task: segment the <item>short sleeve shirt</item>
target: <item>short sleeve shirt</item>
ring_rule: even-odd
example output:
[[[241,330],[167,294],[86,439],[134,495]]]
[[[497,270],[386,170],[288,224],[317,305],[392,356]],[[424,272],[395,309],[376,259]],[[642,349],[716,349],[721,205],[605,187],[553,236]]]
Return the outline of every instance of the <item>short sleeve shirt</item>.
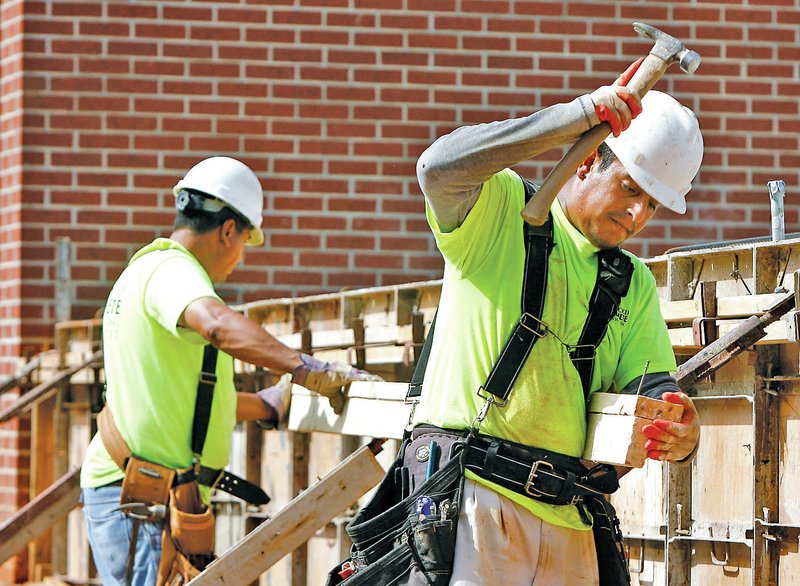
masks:
[[[197,332],[179,325],[180,316],[191,302],[204,297],[219,298],[206,271],[188,250],[175,241],[160,238],[136,253],[111,290],[103,317],[104,368],[106,379],[106,400],[114,416],[117,426],[132,452],[143,458],[173,468],[184,468],[192,464],[191,435],[197,389],[206,341]],[[236,409],[236,395],[233,383],[233,359],[228,355],[219,351],[210,420],[201,463],[212,468],[224,468],[228,461]],[[97,487],[119,479],[124,475],[107,453],[97,434],[90,444],[82,470],[81,486]]]
[[[520,304],[525,258],[521,212],[524,202],[524,189],[519,175],[506,168],[487,181],[463,224],[450,232],[441,231],[429,206],[426,214],[445,262],[440,302],[432,347],[424,382],[423,400],[416,410],[415,421],[453,429],[468,429],[484,403],[475,393],[485,381],[521,314]],[[480,428],[481,433],[573,456],[581,456],[586,438],[586,418],[584,396],[579,376],[564,345],[577,343],[588,313],[588,304],[597,276],[598,250],[569,222],[556,199],[552,207],[555,246],[549,258],[547,289],[542,319],[552,332],[538,341],[522,369],[505,407],[492,406]],[[660,308],[653,276],[641,261],[629,253],[635,267],[630,288],[597,351],[590,391],[620,389],[642,373],[645,362],[650,360],[649,372],[668,372],[676,369],[675,359]],[[487,484],[552,524],[581,529],[585,528],[575,507],[546,505],[473,476],[475,480]]]

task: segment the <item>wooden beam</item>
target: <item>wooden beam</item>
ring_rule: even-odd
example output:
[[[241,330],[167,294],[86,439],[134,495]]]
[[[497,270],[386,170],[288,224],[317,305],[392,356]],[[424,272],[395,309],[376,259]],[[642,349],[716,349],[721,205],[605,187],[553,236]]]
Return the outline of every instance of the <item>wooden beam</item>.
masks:
[[[216,560],[203,572],[191,582],[191,586],[218,585],[230,584],[237,585],[254,581],[287,554],[295,550],[313,536],[315,532],[343,512],[361,496],[383,479],[384,471],[376,459],[371,447],[367,445],[359,449],[319,481],[295,498],[268,521],[262,524],[235,546]]]
[[[0,565],[16,554],[27,544],[64,517],[79,504],[79,498],[80,488],[79,483],[80,469],[76,469],[63,476],[50,487],[24,506],[0,526]]]
[[[97,351],[90,357],[77,365],[58,372],[49,380],[37,386],[17,399],[14,403],[0,413],[0,424],[8,421],[27,411],[30,407],[55,393],[59,385],[68,381],[73,375],[82,370],[91,364],[101,359],[102,355],[102,351]]]

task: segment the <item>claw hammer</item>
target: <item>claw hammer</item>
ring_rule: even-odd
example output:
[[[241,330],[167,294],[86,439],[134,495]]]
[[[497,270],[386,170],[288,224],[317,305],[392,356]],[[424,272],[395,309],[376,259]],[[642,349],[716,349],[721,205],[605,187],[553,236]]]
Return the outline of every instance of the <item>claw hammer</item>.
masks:
[[[610,123],[603,122],[584,133],[547,176],[541,186],[520,213],[525,221],[536,226],[542,225],[547,218],[551,204],[568,180],[585,160],[595,151],[611,132]],[[640,99],[653,87],[672,63],[679,62],[681,69],[688,74],[693,74],[699,66],[701,58],[697,53],[686,48],[681,41],[662,31],[644,23],[633,22],[634,30],[641,36],[655,41],[654,45],[631,79],[627,86],[638,93]]]

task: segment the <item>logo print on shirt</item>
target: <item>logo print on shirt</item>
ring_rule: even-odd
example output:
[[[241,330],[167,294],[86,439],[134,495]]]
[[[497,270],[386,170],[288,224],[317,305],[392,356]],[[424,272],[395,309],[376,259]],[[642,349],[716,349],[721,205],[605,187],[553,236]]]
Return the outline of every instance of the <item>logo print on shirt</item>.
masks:
[[[619,308],[613,320],[619,321],[623,326],[627,324],[629,318],[630,312],[628,309]]]

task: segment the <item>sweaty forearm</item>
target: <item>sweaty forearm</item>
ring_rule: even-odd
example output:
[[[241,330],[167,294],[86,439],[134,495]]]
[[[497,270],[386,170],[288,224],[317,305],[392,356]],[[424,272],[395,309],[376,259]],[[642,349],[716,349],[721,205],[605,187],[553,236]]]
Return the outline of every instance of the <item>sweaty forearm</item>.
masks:
[[[464,217],[453,218],[454,214],[464,216],[479,193],[481,185],[496,173],[563,144],[573,142],[598,121],[589,96],[582,96],[569,103],[555,105],[525,117],[460,128],[434,142],[419,158],[417,170],[420,185],[438,220],[447,224],[458,224]]]
[[[281,373],[291,372],[301,364],[300,352],[285,345],[263,329],[260,325],[212,298],[203,298],[193,302],[186,308],[182,319],[183,325],[196,331],[217,348],[237,359]]]

